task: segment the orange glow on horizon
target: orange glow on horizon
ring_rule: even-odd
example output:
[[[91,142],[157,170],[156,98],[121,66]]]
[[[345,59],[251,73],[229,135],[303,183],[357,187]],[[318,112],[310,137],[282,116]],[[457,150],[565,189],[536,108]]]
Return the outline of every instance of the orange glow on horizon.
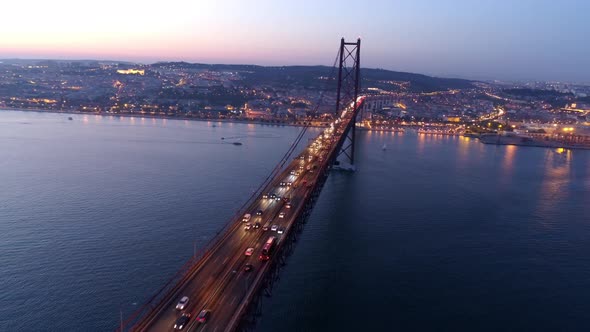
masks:
[[[308,36],[302,32],[285,40],[285,30],[276,26],[276,18],[265,20],[252,20],[252,15],[259,15],[260,8],[251,4],[237,1],[224,1],[218,2],[177,0],[173,5],[165,6],[150,0],[146,0],[138,10],[137,3],[105,0],[93,5],[91,16],[87,9],[68,0],[55,0],[51,2],[41,2],[29,0],[3,3],[3,13],[13,13],[0,19],[0,31],[9,32],[0,34],[0,58],[35,58],[115,60],[142,62],[169,61],[181,61],[215,63],[236,63],[284,65],[287,58],[295,64],[319,64],[309,58],[332,59],[332,50],[317,46],[325,44],[321,41],[309,41]],[[295,47],[294,42],[302,44]]]

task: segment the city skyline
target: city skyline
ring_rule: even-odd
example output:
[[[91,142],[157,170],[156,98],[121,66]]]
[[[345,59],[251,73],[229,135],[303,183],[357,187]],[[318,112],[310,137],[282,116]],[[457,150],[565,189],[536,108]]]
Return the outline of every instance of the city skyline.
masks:
[[[269,1],[198,3],[182,1],[164,7],[157,1],[142,2],[142,6],[108,0],[91,7],[72,6],[68,0],[58,0],[51,3],[38,4],[33,1],[3,4],[4,11],[11,14],[0,23],[0,30],[10,32],[0,36],[0,58],[36,58],[113,60],[149,63],[160,61],[271,65],[330,65],[335,56],[333,44],[341,37],[352,40],[360,36],[363,40],[363,66],[440,76],[476,79],[533,80],[588,82],[590,75],[590,47],[585,41],[584,13],[588,12],[590,4],[581,1],[569,0],[558,3],[551,1],[522,1],[515,4],[508,1],[487,2],[474,4],[464,0],[436,2],[424,1],[375,1],[361,6],[356,3],[328,1],[318,4],[306,0],[287,4],[279,4]]]

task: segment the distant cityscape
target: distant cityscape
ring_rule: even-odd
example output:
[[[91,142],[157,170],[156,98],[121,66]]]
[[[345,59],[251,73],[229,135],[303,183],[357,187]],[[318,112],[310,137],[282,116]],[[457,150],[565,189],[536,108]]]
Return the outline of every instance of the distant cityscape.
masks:
[[[149,65],[107,61],[17,60],[0,60],[0,109],[10,109],[121,116],[158,117],[185,119],[239,121],[286,125],[326,126],[335,117],[335,74],[332,68],[321,66],[266,67],[245,65],[210,65],[179,62],[162,62]],[[407,126],[415,127],[425,133],[460,134],[522,129],[528,132],[560,131],[566,134],[586,135],[590,133],[590,85],[558,82],[527,82],[517,83],[472,81],[460,79],[449,79],[377,69],[362,69],[362,93],[367,96],[359,126],[366,129],[398,131]]]

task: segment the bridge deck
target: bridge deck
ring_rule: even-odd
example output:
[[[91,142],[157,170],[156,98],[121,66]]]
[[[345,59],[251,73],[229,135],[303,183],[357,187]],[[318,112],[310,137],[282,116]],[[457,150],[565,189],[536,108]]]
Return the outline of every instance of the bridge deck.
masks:
[[[362,100],[354,111],[349,108],[331,127],[325,130],[309,144],[310,145],[264,188],[263,193],[273,193],[289,200],[291,207],[287,208],[287,201],[261,197],[253,202],[247,210],[252,216],[249,222],[253,226],[257,221],[261,224],[260,228],[247,230],[241,216],[233,220],[229,230],[223,234],[206,254],[194,265],[183,279],[137,324],[131,329],[135,331],[171,331],[181,312],[175,309],[176,304],[184,295],[190,298],[187,307],[182,311],[192,314],[188,325],[182,330],[195,331],[230,331],[235,329],[248,304],[260,286],[274,257],[271,255],[270,261],[259,260],[259,255],[266,240],[271,236],[276,236],[278,249],[285,243],[297,219],[303,212],[308,201],[321,178],[326,175],[345,139],[346,131],[350,129],[351,121],[361,106]],[[195,319],[202,309],[210,310],[210,316],[206,323],[198,323]],[[254,253],[250,256],[245,255],[246,248],[254,248]],[[284,230],[281,234],[270,229],[274,225]],[[252,264],[253,268],[250,272],[244,271],[245,264]],[[280,186],[280,182],[291,182],[291,186]],[[260,217],[255,214],[258,210],[264,211]],[[283,212],[285,217],[278,217]],[[262,227],[269,227],[265,232]],[[297,171],[298,175],[290,174]]]

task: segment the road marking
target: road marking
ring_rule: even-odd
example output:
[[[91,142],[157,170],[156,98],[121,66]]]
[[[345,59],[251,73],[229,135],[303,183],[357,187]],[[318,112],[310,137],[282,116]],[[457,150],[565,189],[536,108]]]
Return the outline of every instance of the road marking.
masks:
[[[225,265],[229,258],[230,257],[226,257],[222,264],[223,265]]]
[[[231,305],[233,305],[235,302],[237,298],[238,297],[234,296],[230,304]]]

